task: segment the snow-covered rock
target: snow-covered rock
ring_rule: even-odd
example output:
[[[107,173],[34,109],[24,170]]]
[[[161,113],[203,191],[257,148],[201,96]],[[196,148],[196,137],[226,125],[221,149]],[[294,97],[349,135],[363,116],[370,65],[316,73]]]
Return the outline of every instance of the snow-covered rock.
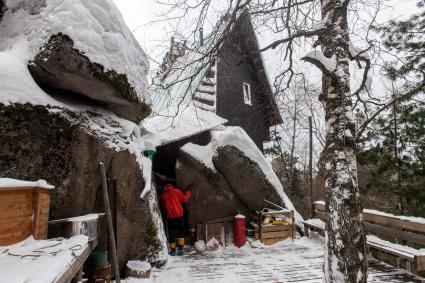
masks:
[[[6,10],[0,23],[0,51],[9,53],[30,66],[30,70],[37,81],[54,89],[61,94],[75,98],[76,94],[85,96],[100,102],[119,115],[128,119],[138,122],[150,114],[150,98],[147,88],[147,74],[149,67],[148,59],[124,22],[120,13],[111,0],[84,1],[80,0],[50,0],[40,1],[18,0],[5,2]]]
[[[263,200],[265,199],[295,211],[295,221],[300,228],[303,220],[301,216],[295,209],[292,203],[286,195],[280,182],[268,161],[243,129],[239,127],[227,127],[223,129],[211,130],[211,142],[205,146],[196,145],[191,143],[187,144],[181,148],[177,169],[177,181],[181,183],[182,187],[188,187],[191,182],[194,189],[195,200],[199,196],[198,202],[202,200],[204,204],[192,203],[191,208],[195,214],[204,207],[209,206],[220,207],[219,213],[228,213],[220,217],[229,216],[229,210],[236,214],[238,209],[248,210],[252,212],[270,206]],[[211,214],[213,209],[204,209],[205,213]]]
[[[165,263],[167,259],[166,242],[156,194],[147,194],[151,186],[146,186],[145,193],[147,197],[143,200],[139,198],[150,174],[147,158],[142,155],[147,146],[137,124],[117,116],[109,110],[120,113],[110,106],[115,103],[126,106],[125,102],[114,100],[114,94],[110,93],[98,99],[104,103],[83,103],[64,99],[64,95],[71,95],[68,91],[77,92],[82,95],[89,90],[106,92],[115,88],[104,74],[119,77],[127,89],[134,89],[137,100],[128,103],[137,107],[151,103],[146,87],[147,58],[127,28],[114,4],[109,0],[47,0],[43,1],[21,0],[2,0],[7,9],[0,21],[0,133],[2,145],[0,149],[0,177],[27,180],[43,179],[55,186],[51,196],[50,219],[73,217],[103,210],[98,195],[101,182],[99,163],[104,162],[108,177],[116,180],[117,221],[120,225],[117,235],[118,247],[118,258],[122,267],[128,259],[144,259],[158,266]],[[39,85],[35,82],[34,77],[41,81],[39,74],[51,71],[58,76]],[[46,88],[51,93],[51,87],[58,88],[62,96],[52,96],[46,93]],[[99,77],[93,76],[93,66],[104,71]],[[49,44],[50,39],[59,39],[59,45]],[[28,69],[31,60],[33,75]],[[70,56],[61,57],[64,51]],[[139,114],[134,121],[140,122]]]

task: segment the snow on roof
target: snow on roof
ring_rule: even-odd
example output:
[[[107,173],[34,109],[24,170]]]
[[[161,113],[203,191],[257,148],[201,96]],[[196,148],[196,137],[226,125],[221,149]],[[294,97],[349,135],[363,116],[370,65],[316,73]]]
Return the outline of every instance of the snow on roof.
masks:
[[[81,255],[88,243],[88,237],[83,235],[78,235],[68,239],[56,240],[36,240],[31,236],[21,242],[8,246],[0,247],[0,267],[1,281],[10,283],[33,282],[56,282],[63,273],[77,260],[76,257]]]
[[[219,42],[222,38],[223,34],[232,30],[236,26],[232,22],[229,17],[222,17],[212,32],[205,39],[203,45],[196,45],[173,63],[166,75],[158,75],[154,80],[154,84],[150,87],[152,100],[152,115],[144,121],[144,125],[148,130],[161,136],[162,145],[168,143],[214,128],[227,122],[225,119],[213,113],[195,107],[192,99],[198,86],[208,70],[211,66],[210,50],[219,48]],[[245,10],[237,11],[236,18],[248,12]],[[259,52],[260,61],[262,61],[261,54]],[[268,84],[267,74],[264,72]]]
[[[147,87],[147,75],[149,68],[148,58],[126,25],[118,9],[112,0],[87,1],[83,0],[61,0],[29,1],[20,0],[16,1],[6,1],[6,11],[0,24],[0,51],[15,50],[14,55],[20,59],[26,65],[49,39],[51,35],[62,33],[68,35],[73,41],[75,47],[89,57],[91,61],[101,64],[107,69],[112,69],[121,74],[126,74],[129,81],[134,87],[140,100],[150,104],[150,99]]]
[[[152,100],[152,112],[151,116],[143,121],[143,126],[149,131],[159,136],[160,144],[164,144],[179,140],[210,129],[228,122],[226,120],[212,112],[200,109],[195,106],[192,99],[198,86],[205,75],[211,64],[211,59],[208,55],[208,51],[216,44],[222,32],[226,25],[226,22],[221,21],[214,32],[204,40],[204,44],[194,46],[192,50],[188,50],[182,57],[177,58],[165,75],[159,75],[154,79],[154,83],[150,88]]]
[[[143,125],[149,132],[154,133],[154,135],[159,141],[158,145],[162,145],[183,139],[191,136],[217,127],[227,122],[228,121],[211,112],[199,109],[192,104],[190,104],[184,109],[177,113],[176,116],[156,116],[148,118],[143,121]]]
[[[242,128],[238,127],[224,127],[220,129],[211,130],[211,142],[205,146],[196,145],[189,143],[185,145],[180,149],[210,167],[214,165],[209,161],[216,153],[217,148],[228,145],[236,147],[240,150],[249,158],[257,164],[265,175],[267,179],[281,197],[284,203],[286,208],[294,211],[294,216],[297,226],[302,227],[303,218],[296,210],[292,203],[285,193],[281,184],[271,165],[264,156],[263,154],[252,140]]]
[[[54,189],[54,185],[49,185],[46,181],[41,179],[37,181],[26,181],[9,178],[0,178],[0,189],[3,188],[22,187],[36,187],[50,189]]]

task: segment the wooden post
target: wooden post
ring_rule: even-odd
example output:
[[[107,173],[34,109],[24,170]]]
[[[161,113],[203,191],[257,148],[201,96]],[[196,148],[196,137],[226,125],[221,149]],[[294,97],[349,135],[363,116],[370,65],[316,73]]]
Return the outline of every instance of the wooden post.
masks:
[[[114,232],[115,239],[115,243],[118,249],[117,236],[118,232],[117,223],[117,192],[116,179],[108,179],[108,187],[108,194],[110,201],[112,219]]]
[[[313,196],[313,172],[312,174],[313,166],[313,160],[312,162],[313,156],[313,147],[312,128],[312,118],[310,115],[308,119],[309,123],[309,188],[310,208],[310,218],[313,218],[314,216]]]
[[[116,283],[120,283],[120,276],[117,256],[116,249],[115,238],[112,219],[108,193],[106,174],[104,163],[100,162],[100,167],[102,178],[102,191],[105,209],[107,220],[108,234],[110,242],[112,249],[112,263],[114,271]]]
[[[34,188],[34,211],[33,232],[33,236],[35,240],[47,239],[48,229],[49,207],[50,201],[50,197],[49,193],[46,189],[40,188]]]
[[[264,212],[260,211],[259,222],[259,237],[261,243],[262,241],[262,231],[263,217],[263,213]]]

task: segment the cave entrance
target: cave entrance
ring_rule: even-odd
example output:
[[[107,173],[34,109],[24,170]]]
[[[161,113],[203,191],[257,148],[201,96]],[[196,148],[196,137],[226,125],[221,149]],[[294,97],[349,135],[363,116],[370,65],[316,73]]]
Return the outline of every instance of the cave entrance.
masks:
[[[211,140],[210,132],[206,131],[196,135],[180,140],[160,146],[156,149],[156,153],[153,160],[153,172],[157,174],[161,175],[173,180],[176,180],[176,163],[179,155],[179,151],[181,147],[188,143],[192,143],[200,145],[207,145]]]
[[[184,187],[179,187],[176,181],[178,179],[176,175],[176,165],[179,154],[179,149],[188,143],[192,143],[200,145],[206,145],[211,141],[211,137],[209,131],[206,131],[195,135],[157,147],[153,160],[153,165],[152,169],[154,174],[154,178],[159,196],[163,191],[164,184],[171,183],[177,185],[184,193],[188,188]],[[184,227],[185,237],[188,243],[193,242],[195,236],[192,229],[196,229],[196,223],[189,223],[189,209],[187,204],[183,204],[184,214]],[[164,213],[162,213],[164,222],[166,226],[166,233],[168,239],[170,234],[168,230]]]

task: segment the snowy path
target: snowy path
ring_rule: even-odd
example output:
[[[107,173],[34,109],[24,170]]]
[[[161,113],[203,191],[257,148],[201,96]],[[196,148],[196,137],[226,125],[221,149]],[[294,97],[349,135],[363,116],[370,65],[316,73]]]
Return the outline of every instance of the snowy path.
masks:
[[[161,282],[167,283],[178,282],[247,282],[321,282],[323,257],[322,241],[303,238],[293,241],[289,240],[272,246],[254,248],[246,246],[240,249],[233,247],[203,256],[197,255],[178,257],[170,257],[170,261],[164,269],[154,271],[150,279],[142,280],[129,280],[125,282]],[[372,260],[370,266],[369,282],[422,282],[404,270],[399,270],[382,263]]]

